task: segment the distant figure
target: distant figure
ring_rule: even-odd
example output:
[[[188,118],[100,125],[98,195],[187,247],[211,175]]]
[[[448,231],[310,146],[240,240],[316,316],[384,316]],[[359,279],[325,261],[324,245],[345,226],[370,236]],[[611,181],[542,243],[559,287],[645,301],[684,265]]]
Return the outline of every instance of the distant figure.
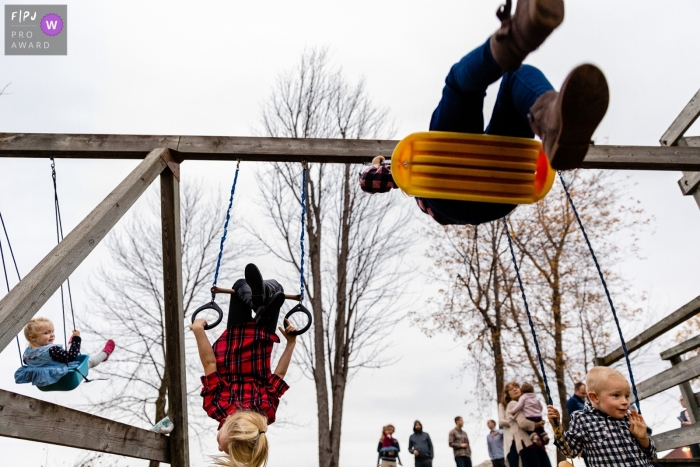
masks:
[[[410,436],[409,441],[408,451],[414,455],[415,463],[415,467],[432,467],[432,460],[434,456],[434,452],[432,442],[428,433],[423,431],[422,423],[416,419],[413,429],[414,433]]]
[[[534,431],[538,427],[544,427],[545,421],[535,422],[527,419],[522,412],[512,412],[522,394],[520,385],[516,382],[509,382],[504,387],[502,398],[499,407],[499,425],[504,428],[504,449],[508,466],[513,467],[552,467],[545,450],[533,443],[528,433]]]
[[[393,436],[395,429],[391,423],[382,428],[382,433],[377,450],[382,467],[396,467],[396,459],[400,459],[399,454],[400,449],[398,440],[396,440]]]
[[[503,440],[503,429],[496,429],[496,422],[493,420],[488,420],[487,425],[489,429],[489,433],[487,436],[488,451],[493,467],[505,467]]]
[[[584,409],[586,398],[587,400],[587,392],[586,385],[582,382],[577,382],[574,386],[574,393],[568,400],[566,404],[566,408],[570,418],[574,412],[579,411]]]
[[[457,467],[472,467],[471,458],[471,451],[467,433],[462,430],[464,422],[462,416],[455,417],[455,427],[449,434],[449,446],[453,448],[454,456]]]
[[[542,415],[543,405],[534,391],[533,385],[529,383],[523,383],[521,387],[521,396],[515,406],[511,410],[512,413],[522,412],[527,419],[536,423],[542,421]],[[536,427],[534,431],[528,433],[535,444],[542,447],[549,443],[549,438],[543,427]]]
[[[682,427],[691,425],[692,423],[689,416],[684,399],[683,395],[681,395],[679,401],[681,405],[684,409],[680,414],[678,418],[681,423]],[[689,446],[691,451],[692,458],[700,458],[700,445],[694,444]]]

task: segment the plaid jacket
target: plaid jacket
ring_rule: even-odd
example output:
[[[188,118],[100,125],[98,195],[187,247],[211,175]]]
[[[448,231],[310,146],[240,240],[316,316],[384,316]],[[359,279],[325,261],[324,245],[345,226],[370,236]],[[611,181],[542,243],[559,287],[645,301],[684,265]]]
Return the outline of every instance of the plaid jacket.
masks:
[[[471,450],[469,441],[468,436],[466,432],[460,429],[455,428],[449,432],[449,446],[453,448],[454,457],[464,456],[471,457]],[[467,447],[461,447],[461,444],[467,444]]]
[[[398,188],[393,179],[390,166],[383,165],[379,167],[371,166],[360,173],[360,186],[362,190],[370,194],[387,192],[394,188]],[[421,211],[431,216],[434,220],[443,225],[448,225],[449,223],[438,215],[426,204],[422,198],[415,198],[416,201]]]
[[[273,343],[279,343],[278,336],[251,322],[227,329],[212,346],[218,363],[216,372],[201,377],[203,387],[201,393],[204,409],[210,417],[218,421],[220,429],[228,415],[242,409],[253,410],[266,416],[269,424],[274,423],[280,397],[290,388],[284,380],[270,371],[270,359]]]
[[[628,417],[618,419],[611,417],[591,406],[590,401],[586,401],[585,408],[572,414],[569,429],[564,435],[567,443],[573,454],[577,455],[585,449],[586,462],[589,467],[605,466],[652,467],[652,461],[656,456],[656,448],[654,442],[650,437],[650,446],[644,450],[630,432],[630,423]],[[563,454],[567,452],[560,439],[555,439],[555,444]]]

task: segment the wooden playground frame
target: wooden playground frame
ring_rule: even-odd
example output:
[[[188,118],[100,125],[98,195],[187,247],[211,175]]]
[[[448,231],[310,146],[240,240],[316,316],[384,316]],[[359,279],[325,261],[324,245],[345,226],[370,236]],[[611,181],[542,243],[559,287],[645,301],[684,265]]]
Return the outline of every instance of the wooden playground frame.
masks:
[[[0,436],[36,441],[162,462],[184,467],[189,466],[188,430],[185,371],[183,295],[182,285],[179,192],[180,165],[184,160],[255,161],[339,163],[365,163],[377,155],[390,157],[398,141],[374,140],[296,139],[239,137],[36,134],[0,134],[0,157],[114,159],[138,159],[142,161],[111,193],[0,301],[0,351],[6,348],[25,325],[133,205],[156,178],[160,176],[166,342],[166,364],[169,369],[168,393],[169,415],[176,429],[168,436],[156,433],[0,389]],[[700,137],[682,137],[700,113],[700,94],[699,90],[661,139],[661,146],[591,146],[583,164],[586,169],[685,171],[679,184],[684,195],[692,195],[700,205]],[[663,353],[662,358],[670,360],[673,368],[637,385],[642,399],[679,384],[683,394],[692,393],[688,380],[700,376],[700,356],[681,361],[681,354],[700,347],[700,336]],[[700,296],[628,342],[631,352],[700,312]],[[700,442],[700,423],[654,436],[660,450]],[[693,422],[700,421],[700,411],[694,397],[686,397]],[[620,348],[597,361],[607,366],[623,357]]]

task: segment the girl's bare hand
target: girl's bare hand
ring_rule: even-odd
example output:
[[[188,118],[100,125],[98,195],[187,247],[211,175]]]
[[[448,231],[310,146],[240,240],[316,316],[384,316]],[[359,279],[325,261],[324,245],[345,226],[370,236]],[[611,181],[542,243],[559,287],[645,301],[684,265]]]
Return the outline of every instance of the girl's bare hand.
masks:
[[[199,329],[203,330],[207,323],[205,319],[199,318],[194,321],[189,327],[190,330],[194,331]]]
[[[76,330],[73,330],[72,335],[73,337],[80,336],[80,331]]]
[[[375,156],[372,161],[372,165],[376,167],[380,167],[382,162],[386,159],[382,156]]]
[[[295,335],[291,335],[290,333],[297,330],[297,328],[292,325],[291,324],[288,319],[285,318],[284,320],[285,326],[285,328],[280,327],[278,328],[279,330],[285,338],[288,344],[289,343],[295,343],[296,341],[296,337]]]

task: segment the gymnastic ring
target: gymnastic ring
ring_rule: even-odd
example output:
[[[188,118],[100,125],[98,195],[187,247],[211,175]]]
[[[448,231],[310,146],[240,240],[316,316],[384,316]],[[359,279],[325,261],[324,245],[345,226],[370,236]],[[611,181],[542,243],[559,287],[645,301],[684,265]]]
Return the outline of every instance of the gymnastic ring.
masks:
[[[293,336],[297,336],[303,334],[309,330],[311,326],[312,322],[312,316],[309,310],[300,303],[295,306],[285,315],[285,319],[287,319],[295,313],[300,312],[306,314],[308,318],[308,322],[305,327],[300,330],[293,331],[288,334]]]
[[[221,308],[213,301],[204,305],[195,310],[192,316],[192,322],[193,324],[198,313],[204,310],[211,309],[215,310],[218,314],[218,319],[212,324],[207,323],[204,327],[205,330],[209,330],[219,325],[223,318],[223,312]]]

